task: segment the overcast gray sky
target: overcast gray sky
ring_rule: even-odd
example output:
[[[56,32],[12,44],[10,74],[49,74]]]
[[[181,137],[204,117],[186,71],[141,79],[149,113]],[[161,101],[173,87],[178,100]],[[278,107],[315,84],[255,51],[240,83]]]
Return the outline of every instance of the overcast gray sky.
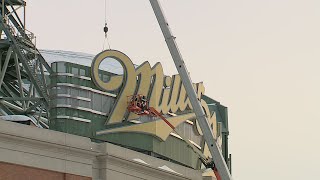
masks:
[[[180,48],[188,69],[194,82],[204,81],[206,88],[206,94],[229,107],[230,141],[230,151],[233,156],[233,176],[235,180],[284,180],[320,179],[319,169],[320,165],[320,134],[318,130],[320,126],[319,104],[320,100],[320,0],[169,0],[162,0],[163,9]],[[96,54],[102,50],[104,36],[102,29],[104,22],[104,0],[87,1],[83,0],[27,0],[27,28],[37,34],[37,44],[39,49],[48,49],[77,51]],[[130,57],[134,63],[139,64],[147,60],[154,64],[159,61],[163,64],[166,74],[176,74],[175,68],[148,0],[107,0],[108,6],[107,18],[110,29],[109,33],[111,48],[122,51]]]

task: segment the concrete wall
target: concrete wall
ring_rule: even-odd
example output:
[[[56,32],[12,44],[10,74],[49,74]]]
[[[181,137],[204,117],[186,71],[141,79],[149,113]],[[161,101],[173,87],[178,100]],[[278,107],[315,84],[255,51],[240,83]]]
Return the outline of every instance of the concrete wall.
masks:
[[[134,180],[142,179],[151,180],[182,180],[187,179],[198,180],[202,180],[202,176],[200,171],[195,170],[153,157],[108,143],[103,143],[99,144],[91,142],[89,138],[82,137],[44,129],[18,124],[12,122],[0,121],[0,180],[4,178],[8,180],[17,178],[17,174],[28,179],[40,179],[37,177],[42,175],[47,174],[46,179],[49,180],[51,176],[56,177],[61,177],[62,179],[85,180],[89,179],[100,180],[111,180],[115,179]]]

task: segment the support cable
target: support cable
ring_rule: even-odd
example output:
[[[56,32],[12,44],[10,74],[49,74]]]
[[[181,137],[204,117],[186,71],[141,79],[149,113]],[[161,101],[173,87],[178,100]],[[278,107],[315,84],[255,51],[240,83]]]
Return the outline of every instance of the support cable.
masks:
[[[111,49],[110,43],[109,42],[108,35],[107,33],[109,29],[108,30],[107,23],[107,0],[105,0],[105,10],[104,8],[105,12],[105,25],[103,29],[103,30],[105,34],[103,45],[103,50],[105,50],[105,44],[107,41],[108,45],[108,48]]]

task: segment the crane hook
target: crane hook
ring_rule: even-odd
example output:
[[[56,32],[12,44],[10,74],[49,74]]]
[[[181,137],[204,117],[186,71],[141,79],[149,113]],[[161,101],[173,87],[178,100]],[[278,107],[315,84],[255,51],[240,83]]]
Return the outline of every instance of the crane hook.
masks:
[[[105,34],[106,37],[108,30],[107,24],[106,22],[104,27],[103,30]]]

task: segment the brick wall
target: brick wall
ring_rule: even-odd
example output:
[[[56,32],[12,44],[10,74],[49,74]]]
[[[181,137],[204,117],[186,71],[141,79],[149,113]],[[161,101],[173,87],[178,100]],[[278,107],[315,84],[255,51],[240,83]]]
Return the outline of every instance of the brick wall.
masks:
[[[0,162],[0,180],[92,180],[92,178],[63,173],[57,172],[41,169],[24,166],[19,165]]]

